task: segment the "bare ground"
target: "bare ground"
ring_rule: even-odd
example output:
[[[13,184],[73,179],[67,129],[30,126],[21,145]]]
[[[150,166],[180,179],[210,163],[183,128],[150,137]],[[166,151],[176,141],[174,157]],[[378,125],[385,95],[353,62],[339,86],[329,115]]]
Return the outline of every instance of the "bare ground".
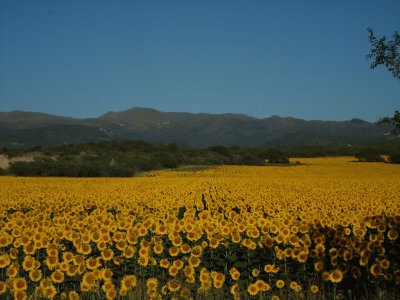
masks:
[[[34,161],[36,157],[40,157],[41,155],[40,153],[34,152],[30,152],[32,153],[27,153],[23,155],[15,157],[9,158],[6,155],[0,154],[0,168],[3,169],[8,169],[11,163],[19,161],[28,162]]]

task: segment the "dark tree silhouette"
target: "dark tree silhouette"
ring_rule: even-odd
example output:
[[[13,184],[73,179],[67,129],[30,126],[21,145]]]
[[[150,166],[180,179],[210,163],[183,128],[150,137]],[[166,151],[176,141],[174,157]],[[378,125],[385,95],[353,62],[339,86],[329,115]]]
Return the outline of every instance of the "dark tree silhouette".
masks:
[[[370,66],[372,70],[373,69],[380,65],[384,65],[391,72],[395,78],[400,80],[400,57],[399,53],[400,43],[400,35],[397,31],[392,35],[393,40],[388,40],[387,42],[386,36],[379,38],[375,36],[373,30],[370,28],[368,28],[369,36],[369,40],[371,44],[372,48],[369,54],[367,54],[367,59],[371,59],[373,60]]]
[[[369,33],[369,40],[371,44],[372,48],[369,54],[367,54],[367,59],[373,60],[370,66],[372,70],[373,69],[380,65],[384,65],[393,75],[396,79],[400,80],[400,55],[399,51],[400,47],[400,35],[396,30],[392,37],[392,40],[387,40],[385,36],[379,38],[375,36],[373,30],[370,28],[366,29]],[[396,110],[393,117],[385,117],[378,120],[377,124],[389,124],[395,126],[391,133],[394,135],[400,135],[400,111]]]

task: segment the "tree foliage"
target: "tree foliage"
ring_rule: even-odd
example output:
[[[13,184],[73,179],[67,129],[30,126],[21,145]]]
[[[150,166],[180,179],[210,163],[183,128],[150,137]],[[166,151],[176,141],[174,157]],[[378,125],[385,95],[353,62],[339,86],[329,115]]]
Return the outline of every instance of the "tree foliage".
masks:
[[[380,124],[389,124],[393,126],[394,126],[394,128],[391,133],[394,135],[400,135],[400,111],[398,111],[396,110],[393,116],[394,117],[385,117],[380,119],[377,123]]]
[[[396,30],[392,37],[392,40],[387,40],[386,35],[379,38],[375,36],[373,30],[370,28],[368,28],[369,36],[369,40],[371,44],[372,48],[369,54],[367,54],[367,59],[371,59],[373,60],[370,66],[372,70],[373,69],[380,65],[384,65],[393,75],[396,79],[400,80],[400,35]],[[394,126],[392,133],[394,135],[400,135],[400,113],[397,109],[392,117],[385,117],[378,120],[377,124],[388,124]]]
[[[395,78],[400,80],[400,58],[399,54],[400,42],[400,34],[396,31],[393,35],[391,40],[387,40],[386,36],[381,37],[379,38],[375,36],[373,30],[370,28],[368,28],[369,36],[369,40],[371,44],[372,48],[369,54],[367,54],[367,59],[371,59],[373,60],[370,66],[372,70],[373,69],[380,65],[384,65],[391,72]]]

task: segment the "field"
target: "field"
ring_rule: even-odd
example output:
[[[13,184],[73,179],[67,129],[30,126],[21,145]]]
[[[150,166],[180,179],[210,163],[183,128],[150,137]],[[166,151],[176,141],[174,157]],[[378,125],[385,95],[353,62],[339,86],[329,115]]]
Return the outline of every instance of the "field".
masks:
[[[400,285],[400,165],[377,163],[356,163],[349,157],[300,159],[301,165],[252,167],[240,166],[224,166],[207,169],[151,172],[136,178],[46,178],[0,177],[0,299],[23,299],[32,295],[34,299],[115,299],[174,299],[230,299],[296,299],[383,298],[395,297]]]

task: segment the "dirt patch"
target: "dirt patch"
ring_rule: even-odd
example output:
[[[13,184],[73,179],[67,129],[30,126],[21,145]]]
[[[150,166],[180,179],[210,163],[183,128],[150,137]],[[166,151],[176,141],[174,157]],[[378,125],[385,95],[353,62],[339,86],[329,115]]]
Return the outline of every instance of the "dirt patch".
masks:
[[[9,166],[9,161],[7,157],[5,155],[1,154],[0,155],[0,168],[3,169],[7,169]]]
[[[35,158],[43,156],[41,153],[33,152],[29,153],[27,153],[23,155],[10,158],[9,159],[6,155],[0,154],[0,168],[3,169],[8,169],[11,163],[20,161],[25,162],[31,162],[35,160]]]

